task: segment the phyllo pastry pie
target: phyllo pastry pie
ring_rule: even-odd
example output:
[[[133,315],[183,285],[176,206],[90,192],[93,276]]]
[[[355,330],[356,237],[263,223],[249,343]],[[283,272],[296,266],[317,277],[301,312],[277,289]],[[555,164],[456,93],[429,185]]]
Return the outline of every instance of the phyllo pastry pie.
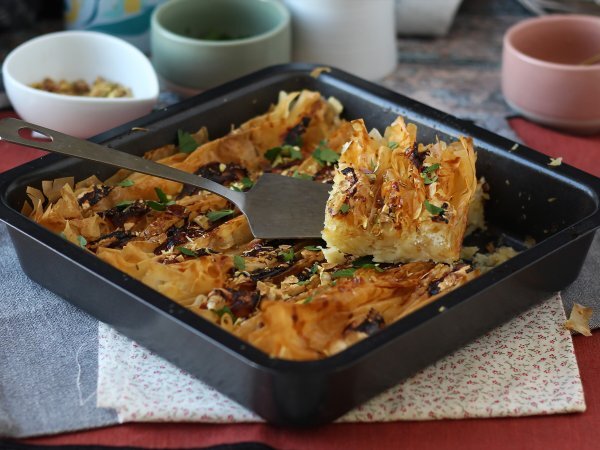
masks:
[[[235,190],[248,191],[263,173],[269,172],[331,184],[324,237],[339,250],[327,247],[322,240],[254,240],[245,217],[233,204],[215,194],[167,180],[122,170],[103,182],[94,176],[76,183],[71,177],[42,182],[42,189],[28,188],[29,202],[23,212],[33,220],[199,316],[219,326],[273,357],[297,360],[319,359],[332,355],[365,338],[471,280],[481,272],[467,261],[457,261],[467,218],[467,209],[476,184],[473,147],[467,138],[449,145],[439,142],[429,145],[415,145],[416,128],[398,119],[383,133],[367,133],[362,120],[347,121],[340,117],[342,106],[334,99],[325,99],[317,91],[282,93],[275,106],[211,141],[205,128],[191,134],[179,129],[176,143],[149,150],[145,157],[184,171],[197,174]],[[483,225],[483,208],[480,204],[472,215]],[[482,191],[476,198],[483,200],[487,194]]]
[[[469,206],[477,187],[475,168],[475,155],[471,139],[463,138],[450,144],[440,141],[428,145],[416,144],[417,128],[411,124],[407,125],[400,116],[385,131],[383,136],[376,132],[368,133],[363,120],[351,121],[351,138],[343,147],[334,178],[334,184],[327,206],[323,237],[328,245],[343,252],[359,256],[372,255],[375,262],[437,261],[450,263],[458,260],[467,222]]]

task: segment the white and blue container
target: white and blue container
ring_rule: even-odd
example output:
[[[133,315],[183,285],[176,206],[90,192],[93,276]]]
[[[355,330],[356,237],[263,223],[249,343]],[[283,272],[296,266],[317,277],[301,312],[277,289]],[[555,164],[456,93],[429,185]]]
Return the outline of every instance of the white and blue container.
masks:
[[[88,30],[108,33],[126,40],[134,45],[147,54],[150,48],[149,39],[150,17],[155,7],[167,0],[65,0],[65,24],[67,29]]]

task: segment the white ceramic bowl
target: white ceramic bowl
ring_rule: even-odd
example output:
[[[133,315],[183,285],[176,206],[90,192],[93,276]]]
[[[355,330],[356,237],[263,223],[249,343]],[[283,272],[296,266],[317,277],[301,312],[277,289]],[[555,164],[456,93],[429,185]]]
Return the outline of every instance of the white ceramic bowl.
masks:
[[[82,31],[67,31],[47,34],[28,41],[13,50],[6,58],[2,67],[4,85],[11,104],[19,115],[26,121],[82,138],[87,138],[149,113],[155,104],[159,93],[159,84],[152,65],[143,53],[130,44],[118,38],[101,33]],[[52,93],[32,88],[30,84],[49,77],[57,81],[61,79],[72,81],[83,79],[91,84],[99,76],[130,88],[133,96],[129,98],[104,98],[73,96]]]

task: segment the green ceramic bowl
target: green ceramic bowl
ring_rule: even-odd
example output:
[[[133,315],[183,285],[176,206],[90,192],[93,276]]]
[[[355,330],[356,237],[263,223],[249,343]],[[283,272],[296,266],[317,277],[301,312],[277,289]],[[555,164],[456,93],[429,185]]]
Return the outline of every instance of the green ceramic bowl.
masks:
[[[291,37],[290,12],[277,0],[171,0],[159,6],[154,12],[151,21],[151,51],[154,67],[167,86],[184,94],[192,94],[271,65],[289,62],[291,53]]]

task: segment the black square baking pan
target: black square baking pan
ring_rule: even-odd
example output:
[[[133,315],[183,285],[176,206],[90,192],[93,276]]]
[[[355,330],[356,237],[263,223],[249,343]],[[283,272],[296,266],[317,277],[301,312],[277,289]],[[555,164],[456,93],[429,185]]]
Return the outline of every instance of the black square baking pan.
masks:
[[[205,125],[213,138],[226,134],[231,127],[266,111],[277,100],[278,92],[311,89],[336,98],[343,104],[345,119],[363,118],[369,128],[383,129],[399,114],[418,126],[420,142],[432,142],[437,137],[447,140],[463,135],[473,137],[478,154],[477,173],[488,181],[491,198],[486,205],[488,236],[522,250],[518,255],[476,279],[336,355],[318,361],[298,362],[273,358],[200,317],[20,214],[27,186],[39,187],[42,181],[71,175],[81,180],[95,173],[101,180],[115,171],[103,165],[50,154],[0,175],[0,219],[6,223],[22,266],[28,276],[82,309],[204,381],[272,423],[290,425],[311,425],[329,422],[462,345],[569,285],[578,275],[600,221],[599,202],[600,180],[569,166],[548,167],[549,157],[386,89],[335,69],[315,77],[309,75],[315,66],[295,64],[270,67],[95,137],[94,141],[137,155],[175,141],[178,129],[193,130]],[[132,131],[133,127],[144,127],[146,132]],[[524,245],[535,240],[534,246]]]

